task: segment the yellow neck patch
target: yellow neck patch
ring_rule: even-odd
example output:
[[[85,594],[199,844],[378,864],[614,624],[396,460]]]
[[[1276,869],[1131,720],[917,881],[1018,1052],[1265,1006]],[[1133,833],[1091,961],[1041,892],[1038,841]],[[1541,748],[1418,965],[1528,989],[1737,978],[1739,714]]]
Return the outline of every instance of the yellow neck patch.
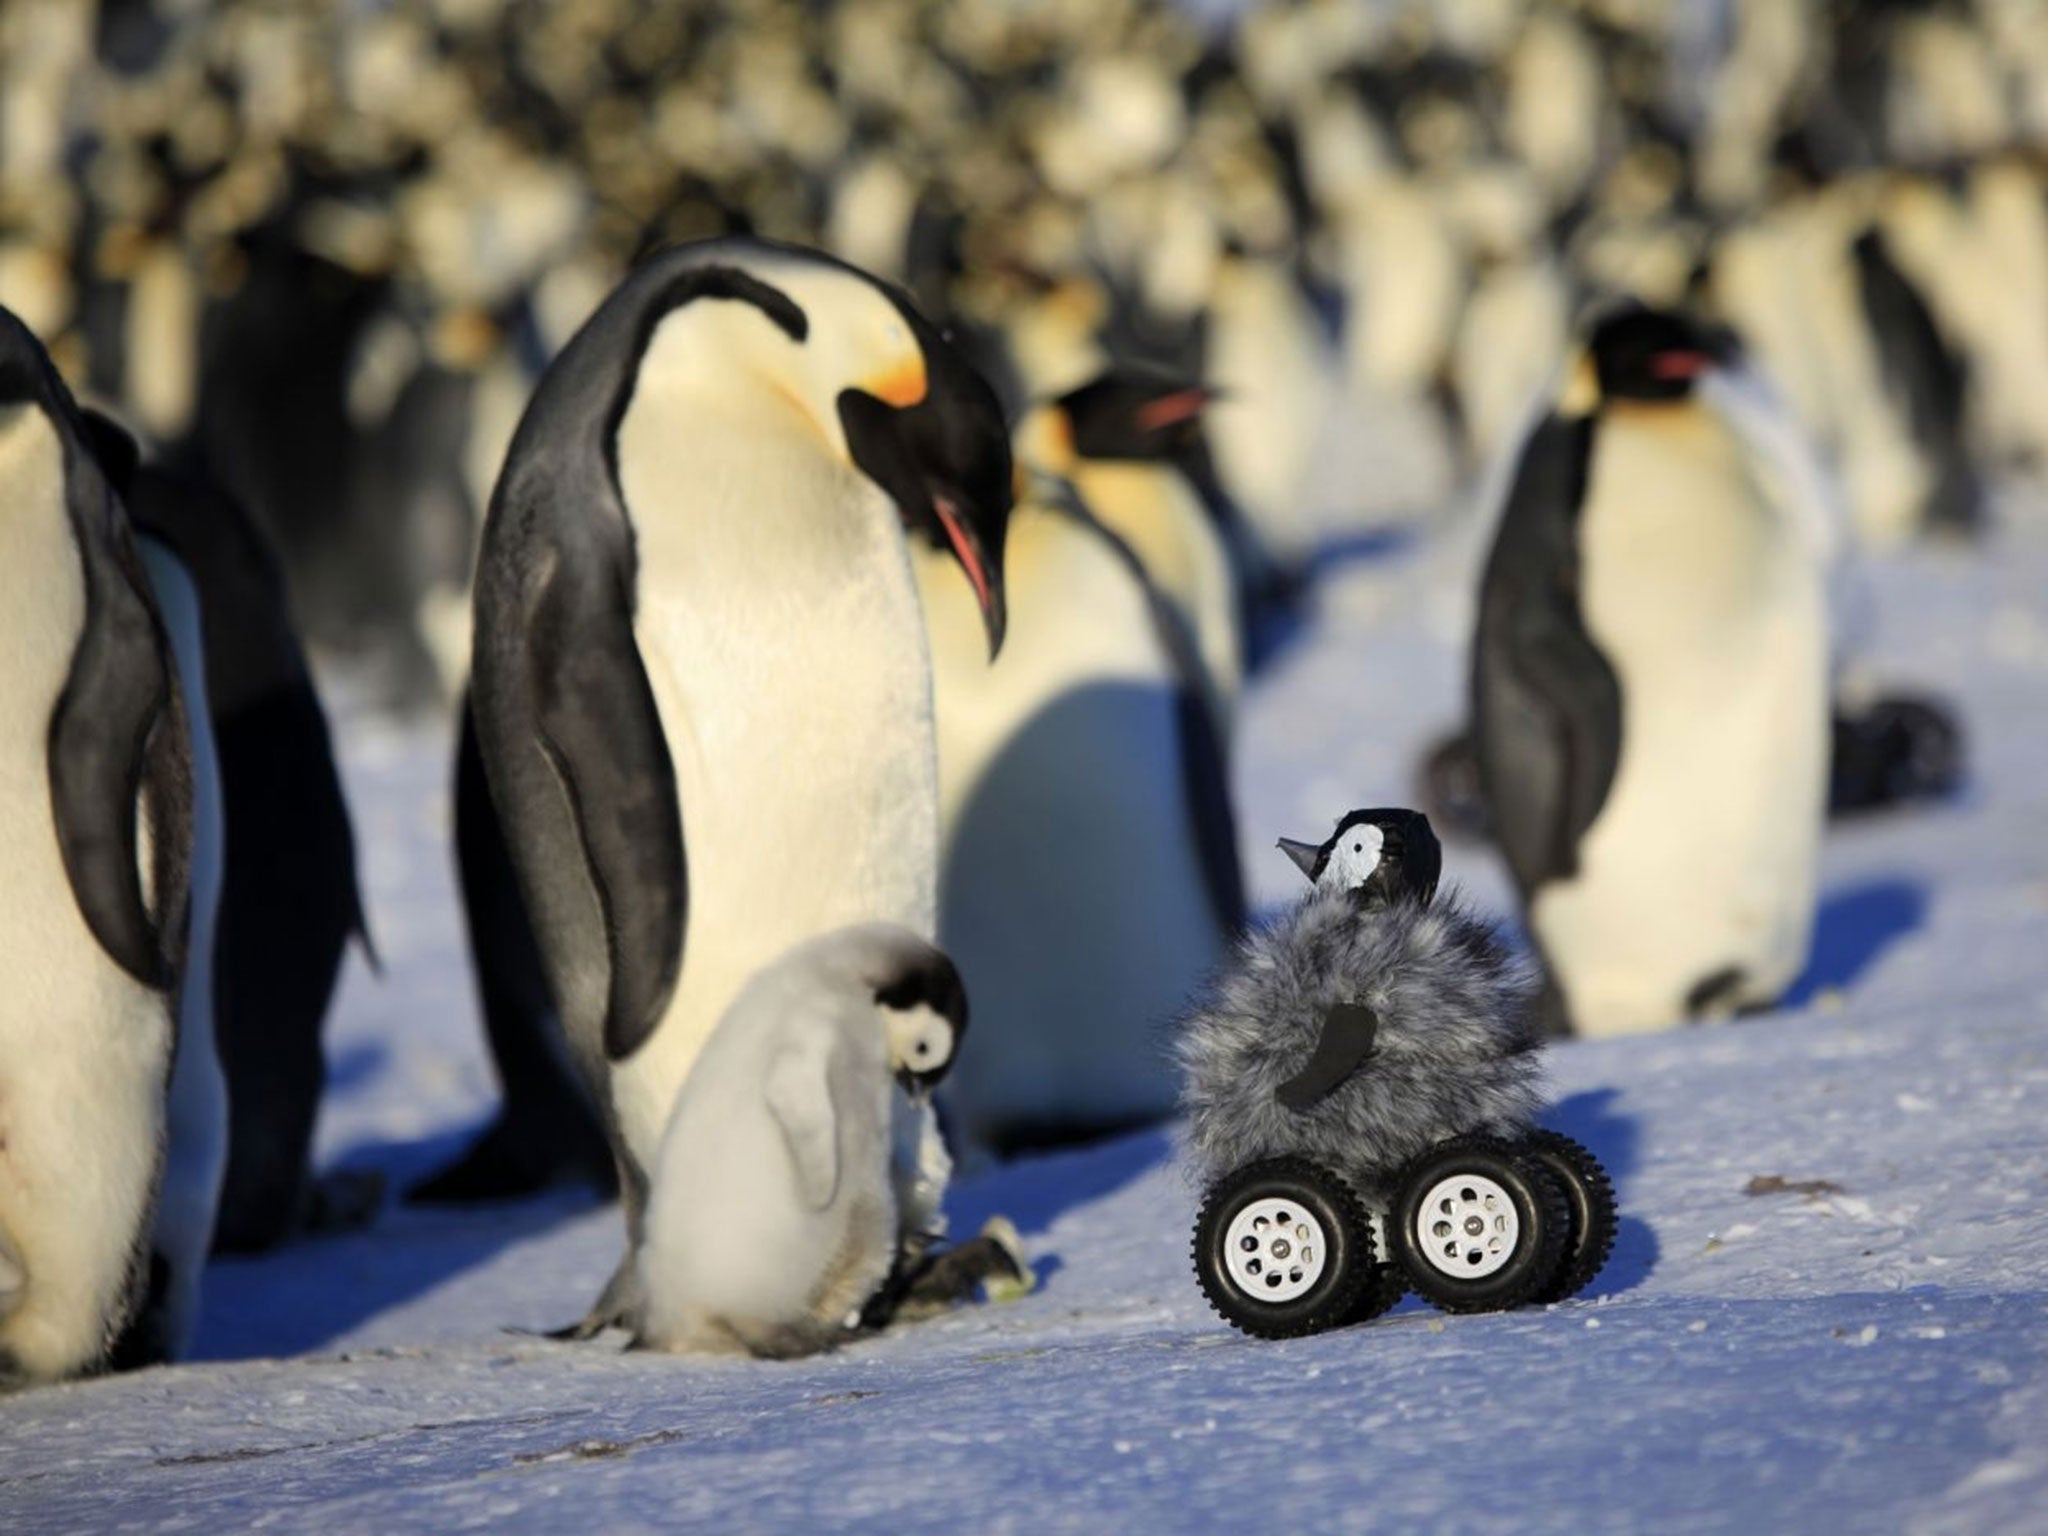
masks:
[[[928,389],[926,369],[921,355],[914,355],[881,373],[859,382],[859,388],[893,406],[904,407],[915,405],[924,399]]]

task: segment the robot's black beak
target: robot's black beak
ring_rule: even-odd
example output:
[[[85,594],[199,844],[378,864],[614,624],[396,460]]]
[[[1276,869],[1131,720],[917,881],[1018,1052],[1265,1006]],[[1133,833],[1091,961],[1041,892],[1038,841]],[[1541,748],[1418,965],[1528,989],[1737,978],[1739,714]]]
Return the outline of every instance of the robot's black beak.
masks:
[[[1282,837],[1276,845],[1297,867],[1305,877],[1313,881],[1316,876],[1316,865],[1321,853],[1320,846]]]

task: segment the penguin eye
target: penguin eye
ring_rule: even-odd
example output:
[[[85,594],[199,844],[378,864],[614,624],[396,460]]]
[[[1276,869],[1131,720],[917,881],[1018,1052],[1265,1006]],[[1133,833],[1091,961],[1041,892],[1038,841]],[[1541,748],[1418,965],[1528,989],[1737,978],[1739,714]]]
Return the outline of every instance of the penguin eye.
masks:
[[[928,1042],[920,1041],[915,1048],[915,1054],[920,1057],[928,1055],[930,1051],[930,1046]]]

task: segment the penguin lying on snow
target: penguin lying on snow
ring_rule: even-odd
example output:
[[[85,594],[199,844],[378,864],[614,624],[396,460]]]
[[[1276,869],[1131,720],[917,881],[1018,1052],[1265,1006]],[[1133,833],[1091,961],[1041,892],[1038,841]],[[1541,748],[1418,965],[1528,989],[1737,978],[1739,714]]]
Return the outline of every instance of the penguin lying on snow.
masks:
[[[1528,1128],[1540,1106],[1538,1037],[1528,969],[1454,899],[1436,900],[1441,851],[1425,817],[1408,810],[1370,809],[1350,812],[1322,845],[1281,844],[1316,887],[1299,909],[1245,941],[1242,960],[1184,1025],[1174,1048],[1183,1076],[1190,1151],[1206,1180],[1265,1158],[1300,1155],[1344,1175],[1361,1194],[1384,1202],[1396,1171],[1447,1138],[1479,1133],[1513,1137]],[[1353,1077],[1369,1059],[1373,1071]]]
[[[747,983],[699,1054],[661,1142],[640,1250],[638,1343],[670,1351],[792,1357],[830,1348],[910,1301],[933,1302],[941,1286],[960,1297],[994,1274],[1019,1282],[1025,1274],[1012,1232],[985,1236],[938,1261],[927,1252],[944,1228],[938,1206],[948,1171],[927,1096],[953,1062],[967,1023],[966,999],[956,970],[944,954],[906,930],[886,923],[839,930],[798,946]]]

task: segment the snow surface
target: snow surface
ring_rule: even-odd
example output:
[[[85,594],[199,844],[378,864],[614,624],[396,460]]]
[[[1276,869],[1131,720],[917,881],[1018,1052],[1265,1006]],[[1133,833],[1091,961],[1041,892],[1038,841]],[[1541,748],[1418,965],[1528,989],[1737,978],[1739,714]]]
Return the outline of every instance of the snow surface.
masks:
[[[1625,1220],[1615,1257],[1588,1297],[1545,1310],[1447,1319],[1414,1303],[1366,1327],[1277,1345],[1240,1338],[1207,1312],[1188,1267],[1193,1191],[1162,1132],[1003,1169],[956,1188],[956,1231],[1002,1210],[1022,1228],[1044,1283],[1020,1303],[964,1311],[805,1363],[697,1362],[513,1335],[578,1316],[616,1258],[616,1213],[565,1197],[461,1214],[390,1209],[375,1229],[209,1270],[198,1362],[0,1399],[0,1532],[163,1530],[781,1530],[2048,1531],[2048,774],[2048,508],[2017,504],[1988,550],[1918,552],[1877,570],[1879,673],[1955,692],[1966,706],[1976,770],[1967,794],[1946,808],[1839,828],[1829,837],[1815,960],[1788,1010],[1739,1025],[1554,1050],[1555,1124],[1592,1144],[1616,1176]],[[330,1033],[331,1087],[319,1137],[322,1159],[408,1179],[449,1155],[488,1111],[493,1090],[466,974],[446,852],[445,725],[396,726],[344,710],[343,741],[384,976],[353,961]],[[1318,836],[1352,804],[1406,801],[1415,750],[1456,716],[1470,540],[1391,536],[1354,542],[1321,588],[1319,617],[1246,704],[1239,774],[1247,865],[1263,901],[1292,898],[1299,880],[1270,839]],[[1505,911],[1505,884],[1489,855],[1451,845],[1446,874]],[[1773,1175],[1811,1191],[1744,1192]]]

